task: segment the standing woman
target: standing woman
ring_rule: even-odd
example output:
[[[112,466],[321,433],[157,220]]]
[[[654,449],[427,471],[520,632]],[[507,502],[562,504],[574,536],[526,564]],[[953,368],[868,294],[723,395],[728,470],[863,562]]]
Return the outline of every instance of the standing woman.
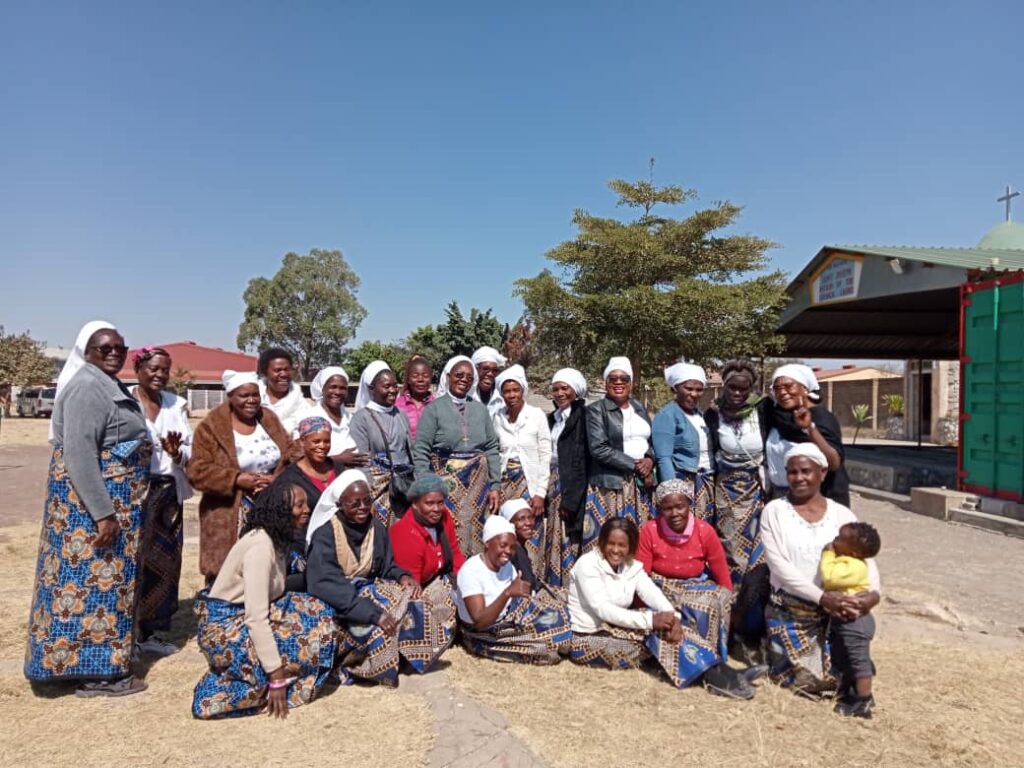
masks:
[[[111,323],[95,320],[82,328],[59,378],[51,426],[53,447],[39,548],[24,668],[25,676],[32,682],[80,681],[77,696],[124,696],[145,690],[147,684],[133,676],[131,659],[135,634],[135,600],[143,520],[142,508],[149,472],[151,446],[144,416],[138,404],[116,377],[125,361],[127,350],[122,337]]]
[[[722,371],[723,392],[717,403],[717,409],[709,409],[705,414],[715,455],[715,526],[724,548],[736,596],[732,612],[731,629],[734,639],[734,653],[748,661],[757,661],[763,656],[760,647],[765,630],[764,611],[769,595],[768,573],[760,531],[761,514],[765,501],[762,480],[764,469],[764,442],[767,431],[765,413],[766,399],[755,392],[758,377],[755,367],[748,360],[734,360],[726,363]]]
[[[448,361],[442,373],[437,398],[424,409],[418,426],[413,458],[417,479],[433,472],[449,479],[451,486],[447,502],[454,519],[460,547],[466,555],[470,556],[480,551],[483,526],[488,516],[494,514],[500,505],[501,466],[498,441],[486,406],[467,398],[475,383],[476,370],[469,357],[457,356]]]
[[[326,419],[330,425],[331,435],[329,455],[334,462],[343,466],[364,466],[368,461],[368,457],[359,453],[350,435],[350,418],[346,408],[349,382],[348,375],[343,368],[336,366],[329,366],[320,370],[311,382],[310,391],[314,404],[306,411],[305,416],[320,416]]]
[[[431,390],[432,374],[432,368],[430,362],[425,358],[419,355],[412,355],[405,365],[403,380],[403,389],[396,402],[396,406],[407,416],[410,426],[410,441],[415,441],[418,422],[423,409],[435,398]]]
[[[554,374],[551,385],[551,396],[555,409],[548,417],[552,448],[551,475],[548,494],[545,548],[545,572],[542,577],[553,586],[567,585],[569,573],[578,556],[587,496],[589,457],[586,427],[586,378],[577,370],[565,367]]]
[[[179,650],[174,644],[160,640],[154,633],[168,631],[178,606],[178,590],[182,559],[183,537],[183,502],[194,494],[184,471],[191,454],[192,437],[184,399],[164,389],[170,378],[172,361],[168,351],[158,347],[144,347],[133,354],[133,365],[139,383],[131,392],[142,408],[153,447],[148,490],[144,507],[145,532],[141,556],[140,594],[138,610],[140,651],[167,656]]]
[[[659,480],[684,479],[693,483],[695,496],[693,512],[714,525],[714,464],[709,431],[698,404],[706,386],[706,375],[703,367],[685,363],[678,363],[664,369],[665,381],[675,394],[675,399],[660,410],[654,419],[651,438],[657,462]]]
[[[261,404],[273,412],[289,435],[293,432],[308,407],[300,386],[293,381],[294,369],[294,361],[290,352],[278,347],[272,347],[261,352],[258,361],[259,387]]]
[[[828,463],[828,473],[822,487],[823,495],[849,508],[849,478],[844,465],[845,454],[843,448],[841,427],[835,416],[824,406],[815,404],[815,393],[818,387],[813,371],[807,366],[799,364],[786,364],[773,373],[771,391],[773,402],[768,405],[767,412],[768,430],[765,448],[768,478],[771,490],[771,498],[780,498],[786,495],[788,488],[785,456],[793,446],[811,442],[822,452]]]
[[[586,411],[588,443],[591,458],[586,506],[581,537],[581,554],[595,548],[600,529],[608,519],[619,517],[629,517],[639,529],[652,515],[651,492],[655,484],[654,455],[650,447],[651,423],[646,410],[641,403],[631,397],[633,373],[630,361],[625,357],[612,357],[606,367],[603,376],[606,387],[606,397],[588,406]]]
[[[371,492],[374,500],[374,513],[386,528],[405,513],[408,503],[405,493],[412,481],[412,468],[409,421],[405,414],[394,405],[399,393],[397,379],[385,361],[377,360],[368,365],[362,374],[356,401],[356,412],[351,421],[350,432],[358,450],[370,457]]]
[[[222,377],[227,400],[211,412],[196,429],[187,473],[193,487],[202,492],[199,508],[200,528],[199,567],[209,586],[213,583],[228,553],[246,524],[247,515],[259,493],[267,487],[285,463],[291,447],[290,437],[272,411],[261,407],[257,374],[226,370]]]
[[[483,346],[473,352],[471,360],[475,368],[477,378],[473,388],[470,393],[470,398],[477,401],[486,406],[492,416],[503,407],[504,403],[495,379],[507,363],[507,358],[492,347]]]

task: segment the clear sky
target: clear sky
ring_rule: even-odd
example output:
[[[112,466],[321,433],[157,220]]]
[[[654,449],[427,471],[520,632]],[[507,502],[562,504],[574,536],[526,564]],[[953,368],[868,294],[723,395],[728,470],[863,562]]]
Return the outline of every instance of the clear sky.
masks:
[[[794,273],[825,244],[973,245],[1003,214],[995,200],[1007,182],[1024,187],[1023,3],[929,2],[794,3],[736,2],[559,3],[179,2],[6,3],[0,17],[0,324],[67,347],[83,322],[99,317],[116,322],[132,345],[185,340],[233,348],[248,278],[275,273],[285,252],[338,247],[363,280],[359,298],[369,312],[358,338],[399,339],[415,326],[439,321],[447,301],[493,309],[507,322],[522,310],[510,294],[514,279],[540,271],[546,250],[572,235],[572,209],[615,215],[607,179],[646,177],[648,157],[657,157],[656,181],[696,188],[703,204],[727,198],[746,207],[737,229],[778,241],[775,265]]]

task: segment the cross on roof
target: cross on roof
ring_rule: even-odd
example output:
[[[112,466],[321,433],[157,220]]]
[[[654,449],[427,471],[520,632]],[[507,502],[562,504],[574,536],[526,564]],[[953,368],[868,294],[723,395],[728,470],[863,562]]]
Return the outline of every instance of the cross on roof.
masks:
[[[1013,198],[1020,196],[1021,192],[1017,191],[1011,192],[1011,187],[1007,184],[1005,195],[997,198],[997,202],[1005,202],[1005,219],[1008,223],[1011,219],[1011,202]]]

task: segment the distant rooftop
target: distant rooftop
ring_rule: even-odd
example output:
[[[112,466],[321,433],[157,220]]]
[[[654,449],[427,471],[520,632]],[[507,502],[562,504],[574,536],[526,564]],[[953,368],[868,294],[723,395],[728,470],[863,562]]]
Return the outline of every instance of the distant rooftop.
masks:
[[[196,383],[220,383],[223,371],[227,369],[250,372],[256,370],[258,357],[244,353],[199,345],[192,340],[156,345],[166,350],[172,358],[172,374],[179,369],[187,369],[195,379]],[[136,350],[131,350],[124,366],[119,375],[122,381],[137,381],[132,362],[132,353]]]

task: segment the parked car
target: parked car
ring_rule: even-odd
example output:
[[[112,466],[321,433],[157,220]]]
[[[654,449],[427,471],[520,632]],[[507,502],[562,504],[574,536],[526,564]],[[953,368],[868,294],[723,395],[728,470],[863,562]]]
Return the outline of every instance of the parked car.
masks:
[[[18,396],[16,406],[18,415],[22,417],[51,417],[54,407],[55,387],[30,387],[22,390]]]

